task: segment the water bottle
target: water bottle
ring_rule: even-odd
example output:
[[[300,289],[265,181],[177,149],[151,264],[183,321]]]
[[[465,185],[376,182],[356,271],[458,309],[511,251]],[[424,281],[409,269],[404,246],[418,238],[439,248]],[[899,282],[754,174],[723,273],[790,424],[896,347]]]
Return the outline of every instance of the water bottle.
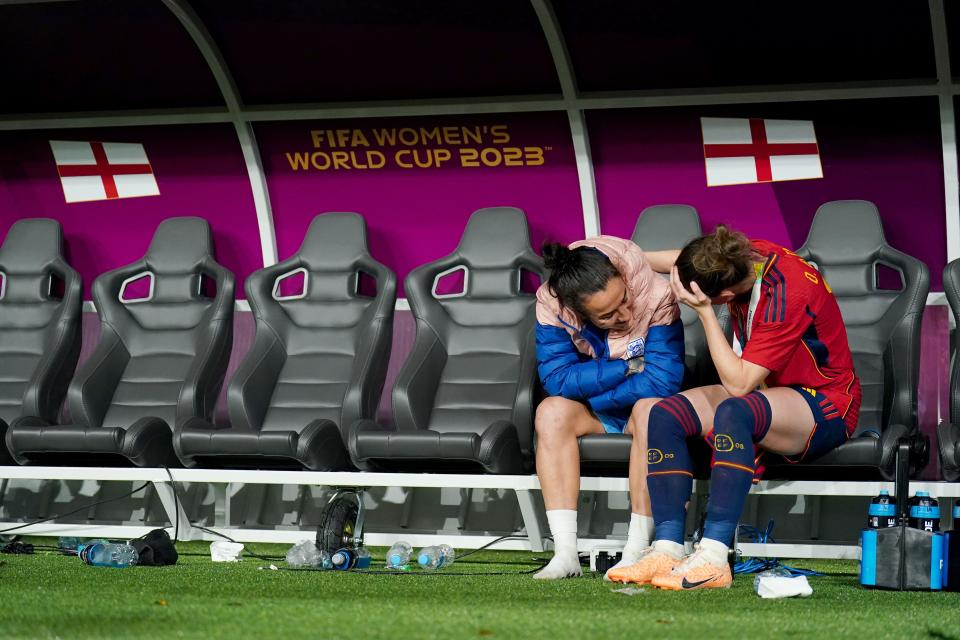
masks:
[[[868,528],[875,529],[893,527],[897,527],[897,518],[896,499],[890,496],[888,490],[882,490],[878,496],[872,499],[868,511]]]
[[[344,571],[356,568],[359,569],[365,569],[369,568],[371,560],[370,553],[363,547],[358,548],[342,548],[336,551],[330,556],[330,560],[334,569]]]
[[[65,555],[74,555],[81,543],[81,539],[77,537],[60,537],[58,540],[58,550]]]
[[[408,565],[412,552],[412,548],[410,544],[404,541],[398,541],[393,544],[387,553],[386,558],[386,567],[390,569],[404,569]]]
[[[924,491],[918,491],[910,503],[909,518],[909,526],[915,528],[931,532],[939,531],[940,517],[940,511],[938,503],[934,498],[930,497],[928,492]]]
[[[136,565],[140,555],[135,548],[125,543],[118,544],[117,543],[97,542],[78,545],[77,553],[82,560],[89,565],[122,568],[130,567]]]
[[[455,553],[452,547],[445,544],[437,546],[429,546],[422,549],[418,555],[418,562],[421,568],[428,570],[434,570],[449,566],[455,561]]]

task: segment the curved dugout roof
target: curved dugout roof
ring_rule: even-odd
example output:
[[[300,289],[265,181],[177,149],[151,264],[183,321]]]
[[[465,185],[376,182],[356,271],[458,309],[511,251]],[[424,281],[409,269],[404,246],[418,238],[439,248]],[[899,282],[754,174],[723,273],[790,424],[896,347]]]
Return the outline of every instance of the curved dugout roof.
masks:
[[[560,94],[560,88],[549,47],[531,3],[521,0],[405,0],[246,0],[242,2],[187,0],[216,42],[246,105],[265,105]],[[839,3],[822,0],[787,3],[643,3],[614,0],[552,0],[581,93],[830,82],[936,81],[928,3],[897,0]],[[0,95],[0,111],[5,114],[108,110],[223,107],[223,101],[214,79],[194,43],[162,0],[22,2],[0,3],[0,58],[5,86]],[[951,34],[960,29],[960,11],[946,9]],[[960,68],[955,46],[953,69]]]

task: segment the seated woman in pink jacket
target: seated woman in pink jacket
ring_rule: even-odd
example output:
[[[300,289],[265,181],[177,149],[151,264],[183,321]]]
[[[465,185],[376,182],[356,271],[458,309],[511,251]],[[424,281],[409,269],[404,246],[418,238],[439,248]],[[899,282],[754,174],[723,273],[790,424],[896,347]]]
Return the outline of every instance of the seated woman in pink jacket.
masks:
[[[539,405],[536,415],[536,464],[555,548],[554,559],[534,578],[553,579],[582,575],[576,548],[577,533],[576,510],[580,482],[578,437],[587,434],[632,433],[634,437],[646,439],[646,414],[657,399],[679,392],[684,373],[684,342],[679,310],[668,282],[655,274],[649,262],[658,260],[658,253],[646,254],[632,242],[609,236],[598,236],[569,245],[545,244],[542,252],[551,277],[537,291],[536,341],[539,376],[549,396]],[[644,480],[646,461],[641,455],[630,457],[631,521],[622,565],[633,564],[649,543],[653,528],[649,501]]]

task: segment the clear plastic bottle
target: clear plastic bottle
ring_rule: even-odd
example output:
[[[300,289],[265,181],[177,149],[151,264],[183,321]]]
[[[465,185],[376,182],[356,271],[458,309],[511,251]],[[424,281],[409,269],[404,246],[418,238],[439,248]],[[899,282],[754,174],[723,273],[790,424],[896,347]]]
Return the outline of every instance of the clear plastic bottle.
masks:
[[[139,554],[135,548],[125,543],[119,544],[96,541],[92,543],[78,545],[77,554],[86,563],[93,566],[100,566],[120,568],[135,566],[139,558]]]
[[[306,540],[294,545],[286,554],[286,562],[293,567],[304,568],[313,568],[328,569],[332,568],[332,564],[330,560],[330,554],[326,551],[318,548],[314,542],[310,540]]]
[[[58,540],[58,550],[65,555],[71,555],[77,552],[77,550],[81,544],[81,539],[78,537],[60,537]]]
[[[422,549],[418,555],[418,562],[421,568],[428,570],[436,570],[453,564],[455,557],[455,551],[451,546],[444,544],[437,546],[429,546]]]
[[[397,541],[390,548],[386,555],[386,567],[390,569],[403,569],[408,566],[412,552],[412,546],[408,543],[404,541]]]

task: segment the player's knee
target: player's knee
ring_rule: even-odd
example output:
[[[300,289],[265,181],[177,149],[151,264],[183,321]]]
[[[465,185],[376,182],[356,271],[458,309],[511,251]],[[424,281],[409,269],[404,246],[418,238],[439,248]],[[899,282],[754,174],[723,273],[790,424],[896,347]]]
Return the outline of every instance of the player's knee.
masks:
[[[734,441],[745,442],[751,441],[755,443],[762,439],[769,428],[772,418],[769,403],[761,393],[752,393],[746,396],[730,398],[720,403],[715,413],[714,424],[714,438],[719,434],[731,437]]]
[[[538,438],[545,439],[560,437],[573,433],[573,423],[578,407],[576,402],[557,396],[551,396],[543,400],[537,407],[535,419],[535,428]]]
[[[660,402],[661,398],[645,398],[637,401],[634,405],[631,411],[631,420],[636,424],[642,424],[645,428],[649,418],[650,411]]]
[[[725,400],[719,404],[715,413],[714,422],[714,432],[731,435],[745,429],[749,430],[752,425],[755,421],[747,404],[741,397],[733,397]]]
[[[629,430],[633,438],[633,447],[638,447],[645,448],[646,444],[649,425],[650,412],[659,401],[659,397],[649,399],[641,399],[633,407],[629,421]]]
[[[652,448],[661,448],[665,446],[675,446],[683,442],[687,436],[686,429],[674,411],[670,409],[664,400],[654,405],[649,412],[647,436],[648,446]]]

